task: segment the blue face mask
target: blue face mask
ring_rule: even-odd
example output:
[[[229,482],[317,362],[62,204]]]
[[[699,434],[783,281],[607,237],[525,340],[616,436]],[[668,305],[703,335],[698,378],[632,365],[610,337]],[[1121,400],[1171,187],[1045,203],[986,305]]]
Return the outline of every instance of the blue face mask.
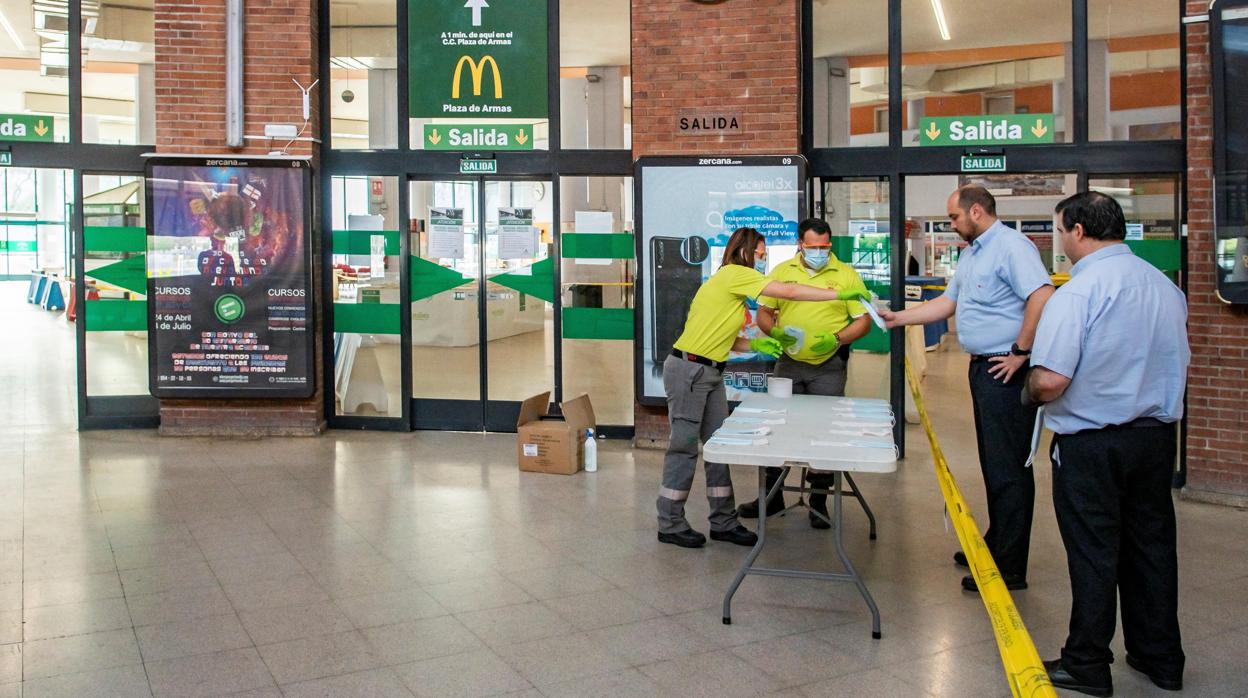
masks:
[[[829,261],[830,257],[830,251],[826,249],[821,249],[809,248],[803,250],[802,254],[805,264],[810,268],[817,271],[823,269]]]
[[[765,259],[757,259],[754,264],[754,269],[761,274],[767,274],[767,264]]]

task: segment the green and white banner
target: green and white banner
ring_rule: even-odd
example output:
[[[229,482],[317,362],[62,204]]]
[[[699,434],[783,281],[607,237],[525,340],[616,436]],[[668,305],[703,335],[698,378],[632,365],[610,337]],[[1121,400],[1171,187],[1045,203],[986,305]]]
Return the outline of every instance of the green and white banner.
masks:
[[[54,142],[54,129],[55,122],[52,116],[25,114],[0,114],[0,140],[6,141],[29,142]]]
[[[547,1],[540,0],[409,0],[409,110],[411,118],[544,118],[548,117],[547,42]]]
[[[533,128],[531,124],[489,123],[461,124],[434,124],[424,124],[424,146],[426,150],[472,150],[476,149],[493,151],[510,150],[533,150]]]
[[[953,117],[925,117],[920,121],[919,136],[921,146],[1012,145],[1019,144],[1041,144],[1054,142],[1054,122],[1052,114],[1015,114]]]

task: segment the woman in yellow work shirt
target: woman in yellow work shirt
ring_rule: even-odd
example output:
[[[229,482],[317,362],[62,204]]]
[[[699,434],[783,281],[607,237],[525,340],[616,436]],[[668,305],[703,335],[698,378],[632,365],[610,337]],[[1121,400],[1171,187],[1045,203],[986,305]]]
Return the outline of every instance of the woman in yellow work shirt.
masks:
[[[696,469],[700,442],[706,441],[722,424],[729,412],[722,374],[730,351],[756,351],[776,358],[783,351],[780,342],[766,336],[750,339],[740,336],[747,299],[765,296],[796,301],[847,301],[863,297],[859,291],[826,289],[765,279],[766,238],[753,228],[739,228],[732,234],[724,253],[721,268],[699,288],[692,302],[685,326],[662,370],[672,432],[657,504],[660,542],[696,549],[705,543],[705,536],[691,528],[683,513]],[[738,522],[729,468],[727,464],[705,463],[711,539],[747,546],[755,545],[758,537]]]

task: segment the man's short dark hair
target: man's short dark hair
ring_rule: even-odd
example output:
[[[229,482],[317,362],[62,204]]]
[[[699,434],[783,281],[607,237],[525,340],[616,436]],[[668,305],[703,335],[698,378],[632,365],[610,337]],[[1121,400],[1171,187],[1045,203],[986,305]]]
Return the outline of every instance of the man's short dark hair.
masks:
[[[972,207],[977,204],[990,216],[996,217],[996,204],[995,197],[984,187],[977,185],[967,185],[959,188],[958,193],[958,207],[964,211],[969,212]]]
[[[822,219],[812,217],[804,220],[799,223],[798,228],[799,235],[798,236],[799,242],[803,240],[806,232],[813,232],[818,235],[832,235],[831,229],[827,222]]]
[[[1093,191],[1087,191],[1070,196],[1057,204],[1055,211],[1061,218],[1062,227],[1068,232],[1073,230],[1075,225],[1082,225],[1087,237],[1098,240],[1124,240],[1126,236],[1126,224],[1123,210],[1116,200],[1105,194]]]

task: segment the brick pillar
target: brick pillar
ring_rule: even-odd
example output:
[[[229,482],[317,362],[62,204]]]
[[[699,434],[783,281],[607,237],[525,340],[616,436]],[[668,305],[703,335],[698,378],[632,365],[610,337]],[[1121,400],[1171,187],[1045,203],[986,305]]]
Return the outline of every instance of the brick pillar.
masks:
[[[1210,58],[1210,26],[1206,23],[1186,24],[1187,52],[1187,200],[1188,204],[1189,330],[1193,361],[1189,374],[1187,484],[1182,494],[1186,498],[1248,507],[1248,432],[1243,429],[1243,411],[1248,402],[1248,308],[1223,304],[1215,297],[1214,228],[1212,151],[1213,145]],[[1186,14],[1197,15],[1209,12],[1208,0],[1187,0]]]
[[[154,0],[157,152],[169,154],[217,154],[262,155],[285,144],[249,140],[243,149],[227,149],[225,129],[225,0]],[[265,123],[302,124],[302,100],[292,78],[307,86],[317,78],[317,29],[316,0],[250,0],[245,2],[244,89],[245,135],[262,135]],[[306,400],[162,400],[161,405],[161,433],[175,435],[316,435],[324,429],[320,372],[321,360],[319,276],[319,225],[313,220],[312,233],[315,342],[314,367],[318,385],[316,395]],[[319,118],[314,91],[312,120],[305,135],[319,136]],[[311,142],[294,143],[288,152],[293,155],[313,155]]]
[[[796,0],[740,0],[710,5],[684,0],[633,0],[631,7],[632,64],[632,141],[634,158],[650,155],[792,154],[800,151],[799,126],[800,118],[799,5]],[[676,123],[681,111],[724,113],[730,112],[742,115],[740,133],[724,134],[678,135]],[[666,409],[635,406],[636,445],[666,448],[668,433]]]

